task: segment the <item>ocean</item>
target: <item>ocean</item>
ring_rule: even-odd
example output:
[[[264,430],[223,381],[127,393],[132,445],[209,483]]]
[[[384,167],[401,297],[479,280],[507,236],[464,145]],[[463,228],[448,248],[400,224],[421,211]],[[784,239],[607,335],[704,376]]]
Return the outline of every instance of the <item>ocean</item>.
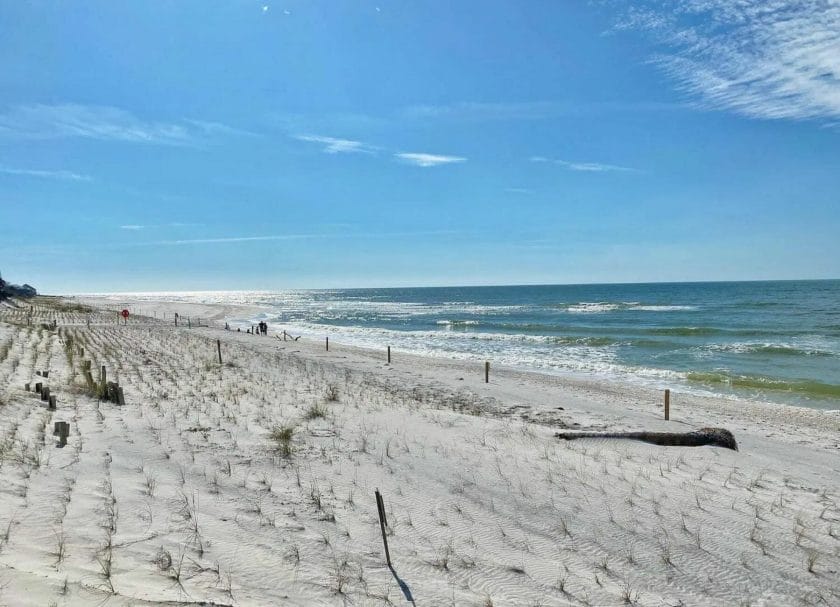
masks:
[[[331,342],[417,353],[473,360],[550,373],[620,379],[653,386],[840,410],[840,280],[824,281],[791,281],[415,288],[168,293],[166,299],[211,303],[239,303],[259,306],[260,314],[227,319],[234,327],[265,319],[272,331],[285,330],[310,337],[330,337]],[[146,294],[150,299],[161,294]]]

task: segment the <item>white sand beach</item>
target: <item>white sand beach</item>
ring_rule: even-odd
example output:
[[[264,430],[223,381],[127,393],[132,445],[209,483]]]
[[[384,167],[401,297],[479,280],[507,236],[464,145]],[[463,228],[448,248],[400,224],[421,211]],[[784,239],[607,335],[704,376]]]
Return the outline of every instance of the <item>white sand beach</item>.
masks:
[[[162,321],[164,311],[222,323],[231,308],[145,301],[124,327],[111,311],[90,315],[59,300],[38,297],[30,308],[0,308],[0,605],[453,605],[457,606],[614,605],[840,605],[840,413],[784,405],[671,393],[670,422],[663,419],[662,392],[633,385],[544,375],[493,366],[485,384],[483,362],[426,358],[393,351],[390,365],[384,352],[310,340],[282,341],[274,328],[268,337]],[[704,427],[725,427],[735,435],[740,449],[665,447],[621,439],[558,440],[555,431],[689,431]],[[85,361],[124,389],[125,405],[99,401],[84,376]],[[392,569],[387,568],[374,493],[378,487],[384,499]],[[47,384],[58,403],[53,412],[24,384]],[[67,446],[59,449],[51,431],[58,420],[70,423]]]

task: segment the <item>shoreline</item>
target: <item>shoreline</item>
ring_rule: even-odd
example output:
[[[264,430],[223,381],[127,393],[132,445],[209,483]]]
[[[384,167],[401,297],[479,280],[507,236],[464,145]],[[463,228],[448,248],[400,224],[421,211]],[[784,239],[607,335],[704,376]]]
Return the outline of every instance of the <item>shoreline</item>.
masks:
[[[636,386],[662,390],[667,388],[688,394],[741,401],[770,403],[816,409],[833,413],[840,411],[840,398],[835,393],[840,387],[823,383],[822,375],[762,373],[753,369],[736,372],[737,367],[704,365],[671,367],[658,365],[654,360],[634,363],[624,360],[611,350],[588,345],[590,337],[554,337],[550,335],[421,329],[400,330],[378,326],[314,324],[305,321],[282,323],[274,320],[272,325],[317,341],[327,335],[334,341],[361,348],[380,349],[390,345],[393,349],[419,356],[483,363],[487,360],[494,364],[525,372],[529,371],[568,379]],[[194,300],[195,294],[189,293],[166,300],[163,294],[116,294],[99,297],[77,296],[81,299],[111,306],[128,305],[131,309],[161,315],[181,309],[182,315],[209,317],[220,323],[229,320],[232,328],[240,327],[244,330],[260,320],[269,319],[278,314],[277,306],[242,302],[249,299],[238,292],[226,292],[234,299],[229,302],[200,303]],[[696,345],[699,349],[726,350],[728,346],[713,343]],[[555,338],[562,340],[556,348],[549,347]],[[454,321],[437,320],[436,325],[450,324]],[[469,320],[463,324],[478,324],[479,320]],[[627,345],[618,340],[616,347]],[[269,297],[269,292],[256,292]]]
[[[724,400],[741,403],[810,409],[833,415],[840,415],[840,401],[833,403],[838,408],[830,408],[751,397],[734,391],[716,392],[708,387],[694,387],[686,384],[684,379],[676,377],[673,382],[663,378],[635,381],[633,373],[629,370],[622,374],[600,374],[593,372],[497,364],[491,359],[492,368],[505,369],[511,372],[554,378],[572,385],[606,385],[651,393],[667,389],[688,396],[704,399]],[[257,316],[267,308],[244,304],[201,303],[144,298],[140,300],[125,299],[121,302],[135,309],[147,312],[154,311],[160,316],[165,312],[171,317],[174,312],[180,311],[183,317],[185,312],[221,327],[226,318],[240,316]],[[393,353],[401,352],[405,356],[441,361],[442,364],[458,364],[467,369],[470,365],[482,366],[487,359],[470,353],[440,352],[422,352],[392,348]],[[378,344],[377,346],[336,341],[335,336],[331,336],[331,345],[371,352],[385,351],[387,343]],[[112,300],[86,296],[77,296],[69,299],[112,307],[116,306]],[[310,333],[300,332],[301,339],[316,344],[320,342]],[[232,330],[238,326],[244,330],[252,323],[243,321],[239,325],[231,324]],[[305,331],[290,322],[284,327]],[[324,326],[324,336],[328,335],[329,326]]]
[[[563,421],[570,404],[585,414],[591,423],[579,423],[578,429],[637,430],[641,428],[664,431],[676,425],[687,429],[713,425],[741,424],[741,432],[747,431],[759,438],[769,435],[792,445],[801,444],[803,431],[812,444],[828,451],[840,451],[840,411],[717,395],[703,395],[671,389],[670,422],[663,420],[663,389],[632,383],[619,378],[592,378],[575,374],[556,374],[535,370],[524,370],[491,363],[491,383],[485,385],[483,362],[402,352],[392,349],[392,365],[387,364],[385,347],[378,349],[330,341],[330,351],[326,353],[324,342],[305,337],[296,342],[278,340],[273,334],[266,338],[224,329],[218,325],[192,329],[213,338],[221,338],[226,334],[262,348],[296,351],[316,360],[346,366],[357,372],[387,372],[395,382],[410,385],[429,383],[455,391],[465,389],[480,396],[495,399],[499,411],[516,407],[524,420],[550,426],[557,423],[574,424],[574,420]],[[227,304],[190,304],[160,300],[153,303],[158,315],[165,311],[170,319],[176,310],[219,323],[237,311],[252,311],[260,308]],[[563,413],[556,412],[558,404],[565,407]],[[796,434],[790,434],[791,424],[795,424]],[[94,299],[85,299],[84,304],[96,303]],[[149,307],[149,302],[143,301],[143,309]],[[141,302],[126,302],[139,307]]]

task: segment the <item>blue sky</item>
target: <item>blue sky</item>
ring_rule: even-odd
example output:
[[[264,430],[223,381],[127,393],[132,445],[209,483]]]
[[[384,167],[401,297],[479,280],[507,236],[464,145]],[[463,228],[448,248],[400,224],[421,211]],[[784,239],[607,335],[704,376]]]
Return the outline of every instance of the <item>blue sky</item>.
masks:
[[[734,0],[543,2],[242,1],[224,2],[6,2],[0,4],[0,268],[7,280],[32,283],[47,292],[659,281],[840,277],[840,7],[825,0]]]

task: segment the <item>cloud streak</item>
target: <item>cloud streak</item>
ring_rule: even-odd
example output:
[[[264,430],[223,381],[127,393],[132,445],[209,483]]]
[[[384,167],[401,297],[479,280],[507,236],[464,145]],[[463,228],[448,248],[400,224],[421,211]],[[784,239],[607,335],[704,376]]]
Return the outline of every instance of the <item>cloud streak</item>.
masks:
[[[58,104],[54,105],[34,104],[15,106],[0,114],[0,136],[34,140],[73,138],[130,143],[183,146],[196,145],[221,136],[253,134],[218,123],[189,120],[170,122],[144,120],[128,111],[110,106],[71,104]]]
[[[119,243],[115,246],[124,247],[165,246],[176,246],[210,244],[220,244],[275,241],[350,239],[359,238],[401,238],[421,236],[446,236],[460,233],[452,230],[432,230],[424,231],[415,231],[378,232],[368,233],[357,232],[353,233],[344,232],[328,233],[303,233],[245,236],[230,236],[163,240],[129,243]],[[130,229],[134,227],[141,228],[145,226],[121,226],[121,228]]]
[[[361,141],[338,138],[320,135],[303,134],[291,136],[295,139],[310,143],[316,143],[322,146],[322,152],[329,154],[350,153],[364,153],[373,154],[378,150],[382,150],[383,148],[372,146]],[[434,154],[418,152],[393,152],[393,157],[402,162],[416,166],[426,168],[449,164],[466,162],[466,158],[458,156]]]
[[[81,182],[88,182],[93,180],[90,176],[66,170],[59,170],[55,171],[51,170],[25,169],[9,167],[0,165],[0,174],[18,176]]]
[[[359,141],[331,137],[318,135],[306,135],[294,135],[295,139],[306,142],[317,143],[322,145],[322,151],[329,154],[346,153],[372,153],[373,148]]]
[[[692,97],[700,108],[729,110],[749,117],[767,119],[833,119],[840,115],[840,3],[830,0],[687,0],[664,2],[657,0],[634,1],[615,23],[615,30],[640,30],[650,33],[662,48],[651,60],[676,82],[677,88]]]
[[[404,152],[394,154],[394,156],[401,161],[416,166],[426,168],[449,164],[465,162],[467,159],[463,157],[424,153]]]
[[[541,156],[531,156],[530,162],[553,164],[569,170],[581,172],[637,172],[637,169],[617,165],[591,162],[575,162],[559,159],[554,159]]]

